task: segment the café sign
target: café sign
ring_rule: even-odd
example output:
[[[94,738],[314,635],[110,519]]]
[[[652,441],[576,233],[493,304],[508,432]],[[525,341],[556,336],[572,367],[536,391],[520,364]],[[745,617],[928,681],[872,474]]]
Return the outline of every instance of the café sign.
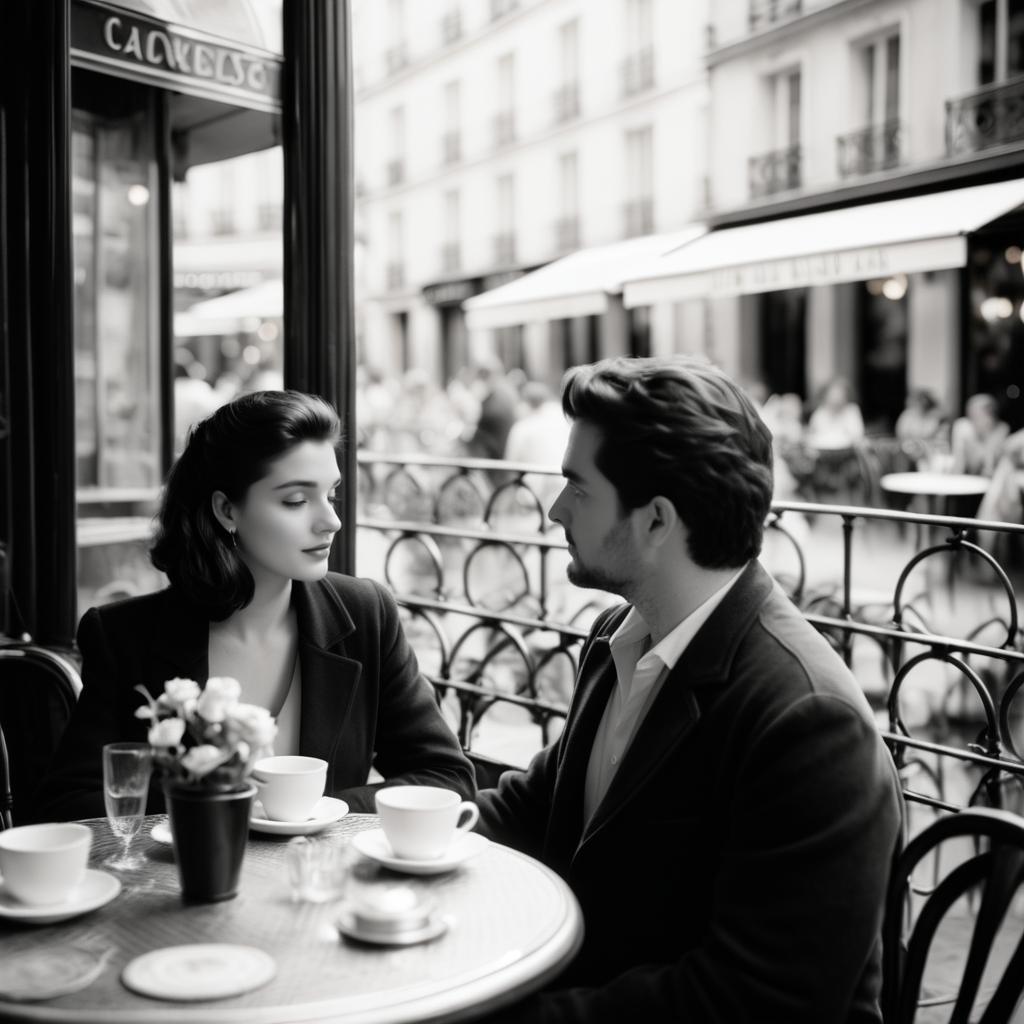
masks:
[[[131,78],[270,112],[280,110],[280,61],[272,55],[186,28],[152,20],[110,5],[79,2],[72,5],[71,36],[71,55],[75,64]]]

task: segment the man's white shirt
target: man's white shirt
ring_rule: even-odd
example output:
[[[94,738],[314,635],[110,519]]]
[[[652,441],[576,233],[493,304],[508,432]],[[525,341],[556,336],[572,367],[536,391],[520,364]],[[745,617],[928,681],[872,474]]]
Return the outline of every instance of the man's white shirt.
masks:
[[[640,725],[661,689],[666,678],[698,631],[725,597],[743,571],[744,566],[652,648],[649,626],[633,607],[609,641],[617,676],[617,683],[608,701],[591,750],[584,790],[584,821],[588,823],[608,789]]]

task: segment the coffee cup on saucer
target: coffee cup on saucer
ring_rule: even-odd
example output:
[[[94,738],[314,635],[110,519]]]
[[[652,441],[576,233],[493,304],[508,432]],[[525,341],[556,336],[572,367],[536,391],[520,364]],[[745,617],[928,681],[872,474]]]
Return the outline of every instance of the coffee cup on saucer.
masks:
[[[9,894],[26,905],[45,906],[64,903],[84,879],[93,836],[91,828],[80,823],[49,823],[15,827],[0,833],[0,870],[5,888]]]
[[[461,800],[459,793],[439,787],[425,786],[394,786],[378,790],[375,795],[376,807],[385,836],[396,857],[408,860],[436,860],[444,855],[457,833],[467,831],[475,825],[479,816],[479,810],[473,802]]]
[[[308,820],[317,804],[323,797],[326,785],[327,761],[313,757],[293,755],[281,755],[264,758],[255,763],[252,778],[259,791],[259,798],[267,818],[278,821],[297,822]]]

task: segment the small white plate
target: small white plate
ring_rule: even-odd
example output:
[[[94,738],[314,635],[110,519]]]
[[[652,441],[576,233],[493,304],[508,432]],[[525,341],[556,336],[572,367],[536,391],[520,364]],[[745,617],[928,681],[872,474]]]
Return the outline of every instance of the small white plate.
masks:
[[[9,894],[0,879],[0,917],[8,920],[36,924],[47,924],[68,919],[88,912],[103,906],[117,896],[122,887],[120,880],[115,876],[101,870],[87,869],[83,880],[64,902],[39,906],[22,903]]]
[[[250,828],[256,831],[271,834],[296,836],[310,834],[321,831],[338,821],[347,814],[349,809],[347,803],[339,798],[323,797],[315,806],[311,815],[307,820],[294,822],[273,820],[262,816],[264,812],[261,804],[255,802],[253,810],[253,815],[250,819]]]
[[[121,980],[126,987],[140,994],[160,999],[182,1002],[226,998],[256,989],[271,980],[276,973],[276,962],[268,953],[255,947],[218,943],[181,945],[154,950],[130,961],[122,971]]]
[[[441,915],[435,914],[421,927],[387,935],[376,932],[365,932],[360,929],[357,917],[348,907],[343,907],[335,923],[339,931],[347,937],[363,942],[376,945],[405,946],[431,940],[443,934],[448,929],[448,921]]]
[[[358,851],[390,869],[408,874],[425,875],[441,873],[453,870],[471,857],[479,853],[489,844],[489,839],[475,832],[459,832],[452,841],[450,847],[442,857],[428,860],[416,860],[400,858],[395,855],[382,829],[359,832],[351,841]]]
[[[165,845],[173,845],[173,839],[169,823],[166,821],[156,822],[152,828],[150,834],[150,839],[157,843]]]

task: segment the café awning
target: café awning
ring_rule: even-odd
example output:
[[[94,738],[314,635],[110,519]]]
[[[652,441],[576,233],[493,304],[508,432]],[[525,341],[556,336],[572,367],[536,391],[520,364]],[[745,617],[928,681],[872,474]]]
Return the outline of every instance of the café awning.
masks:
[[[963,267],[967,260],[967,236],[1024,203],[1024,180],[1014,180],[837,209],[824,212],[714,230],[651,261],[626,279],[622,295],[626,308],[698,297],[722,297],[886,277],[898,273],[911,273]]]
[[[256,329],[262,320],[282,318],[283,314],[283,280],[275,277],[249,288],[238,289],[221,296],[195,303],[186,310],[175,315],[175,335],[181,337],[203,335],[220,335]]]
[[[609,296],[621,294],[623,280],[633,271],[652,257],[671,250],[703,233],[706,228],[695,225],[678,232],[637,237],[606,245],[582,249],[548,264],[509,283],[472,297],[463,302],[467,327],[472,328],[500,328],[534,322],[603,314],[608,307]]]

